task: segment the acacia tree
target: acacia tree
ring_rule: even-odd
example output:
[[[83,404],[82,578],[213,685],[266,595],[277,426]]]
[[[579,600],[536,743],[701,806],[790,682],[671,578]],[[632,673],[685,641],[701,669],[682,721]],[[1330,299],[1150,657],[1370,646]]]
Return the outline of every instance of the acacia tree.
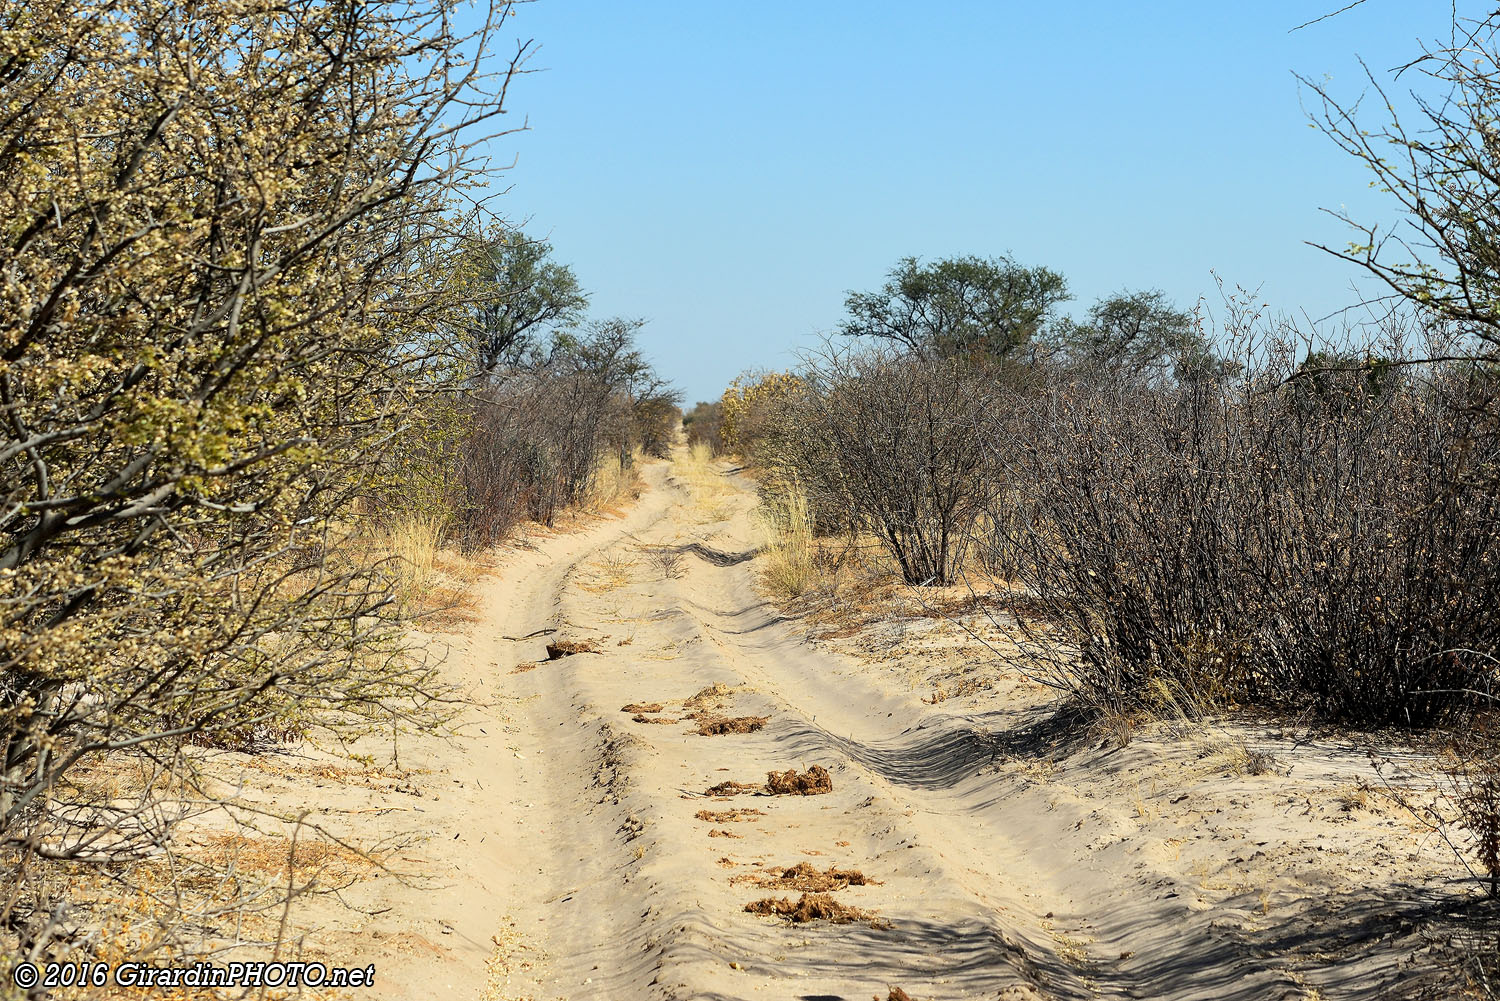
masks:
[[[391,644],[394,619],[385,574],[339,540],[354,500],[379,488],[416,393],[452,378],[459,364],[441,341],[462,319],[440,281],[464,260],[450,190],[482,168],[469,145],[500,110],[505,85],[527,49],[492,79],[478,68],[490,28],[506,11],[492,6],[474,36],[455,33],[451,0],[293,5],[229,1],[164,6],[151,0],[41,0],[0,13],[0,537],[0,926],[11,955],[57,955],[70,935],[69,890],[46,864],[121,866],[145,848],[171,847],[155,780],[129,805],[72,777],[102,755],[131,755],[160,773],[183,774],[185,742],[246,744],[320,723],[411,712],[426,676]]]
[[[472,338],[477,347],[479,373],[486,378],[494,378],[504,366],[516,364],[533,345],[537,336],[552,328],[568,328],[580,320],[589,300],[569,267],[551,259],[551,244],[530,238],[518,230],[505,230],[473,252],[471,281],[475,282]]]
[[[1068,363],[1114,379],[1131,382],[1161,383],[1172,380],[1185,383],[1232,374],[1234,366],[1218,357],[1193,314],[1177,308],[1159,289],[1132,292],[1124,291],[1096,300],[1082,324],[1066,320],[1058,324],[1047,338]]]
[[[1057,305],[1069,298],[1064,277],[1043,267],[1025,268],[1007,257],[989,259],[966,255],[922,265],[916,257],[903,258],[892,270],[882,288],[872,293],[850,292],[845,301],[848,317],[839,327],[840,334],[876,338],[934,357],[1000,360],[1030,340],[1051,316]]]

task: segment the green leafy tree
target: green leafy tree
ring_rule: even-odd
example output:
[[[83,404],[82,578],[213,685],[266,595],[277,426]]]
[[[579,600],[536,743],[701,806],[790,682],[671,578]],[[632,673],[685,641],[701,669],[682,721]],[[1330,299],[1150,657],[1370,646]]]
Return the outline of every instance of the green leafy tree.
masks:
[[[892,341],[912,351],[943,358],[1002,359],[1032,339],[1051,316],[1057,305],[1069,298],[1065,278],[1047,268],[1025,268],[1007,257],[993,258],[963,256],[923,264],[915,257],[904,258],[891,270],[884,285],[876,292],[850,292],[845,301],[848,318],[840,325],[839,333]]]
[[[507,366],[514,365],[536,343],[537,336],[549,330],[564,329],[580,321],[588,300],[570,267],[551,259],[553,247],[547,242],[530,238],[518,230],[510,230],[495,238],[477,251],[472,265],[472,279],[476,286],[472,336],[477,349],[480,377],[490,379]]]
[[[1163,382],[1172,379],[1184,383],[1234,374],[1237,366],[1218,357],[1193,314],[1177,308],[1159,289],[1133,292],[1125,291],[1099,299],[1090,309],[1084,322],[1063,321],[1055,327],[1048,339],[1069,363],[1129,381]]]

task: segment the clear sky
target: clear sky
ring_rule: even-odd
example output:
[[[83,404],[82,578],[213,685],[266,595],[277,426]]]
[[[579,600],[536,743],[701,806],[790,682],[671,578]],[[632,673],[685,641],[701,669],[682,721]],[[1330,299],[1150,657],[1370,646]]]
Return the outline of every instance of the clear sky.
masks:
[[[1344,206],[1390,222],[1396,210],[1368,188],[1369,175],[1308,125],[1294,70],[1354,99],[1365,87],[1356,56],[1381,72],[1415,55],[1418,41],[1447,35],[1448,0],[1367,0],[1346,13],[1295,32],[1288,30],[1348,0],[1109,2],[861,2],[539,0],[521,6],[506,30],[542,46],[508,101],[512,118],[527,117],[530,131],[496,143],[496,156],[517,158],[498,208],[533,235],[548,238],[591,293],[593,314],[644,317],[643,347],[692,401],[713,398],[742,369],[792,365],[795,352],[838,324],[847,290],[877,288],[898,257],[1009,253],[1025,265],[1046,265],[1069,278],[1077,314],[1097,297],[1122,288],[1161,288],[1183,306],[1219,302],[1212,273],[1260,292],[1274,308],[1322,316],[1354,301],[1355,269],[1303,244],[1307,239],[1346,244],[1348,231],[1319,208]]]

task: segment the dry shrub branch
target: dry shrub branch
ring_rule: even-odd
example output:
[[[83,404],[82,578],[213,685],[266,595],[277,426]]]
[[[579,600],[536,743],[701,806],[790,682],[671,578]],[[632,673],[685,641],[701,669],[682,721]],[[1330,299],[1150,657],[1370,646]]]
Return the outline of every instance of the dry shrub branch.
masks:
[[[1034,649],[1052,658],[1057,677],[1092,704],[1117,713],[1175,697],[1202,706],[1258,705],[1370,724],[1431,725],[1472,700],[1465,692],[1490,688],[1491,664],[1482,654],[1500,641],[1500,617],[1491,596],[1500,585],[1496,498],[1485,477],[1499,455],[1495,435],[1469,419],[1476,388],[1470,372],[1443,368],[1368,367],[1365,361],[1323,370],[1314,381],[1286,343],[1271,346],[1245,380],[1159,389],[1060,382],[1027,402],[1024,419],[1005,436],[1008,478],[993,519],[1014,553],[1017,576],[1054,632]],[[1401,359],[1397,344],[1383,357]]]
[[[475,143],[488,133],[528,46],[490,75],[477,59],[505,4],[457,19],[477,30],[459,35],[449,0],[393,5],[40,1],[0,15],[0,592],[0,952],[53,959],[94,942],[83,930],[116,921],[137,889],[146,914],[128,950],[172,949],[184,930],[238,905],[211,898],[199,913],[178,894],[170,830],[183,811],[172,802],[197,794],[190,744],[249,748],[324,725],[340,731],[432,717],[438,690],[403,645],[389,570],[351,535],[363,502],[393,489],[402,443],[430,400],[450,394],[468,364],[456,291],[477,210],[460,211],[455,189],[486,177]],[[126,882],[107,906],[73,892],[72,877],[105,872]],[[139,771],[127,793],[80,778],[103,760]]]

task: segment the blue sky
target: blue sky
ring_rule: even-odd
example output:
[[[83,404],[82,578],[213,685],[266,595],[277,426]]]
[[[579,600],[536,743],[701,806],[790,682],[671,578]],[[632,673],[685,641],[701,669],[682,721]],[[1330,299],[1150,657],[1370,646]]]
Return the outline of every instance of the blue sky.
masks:
[[[898,257],[1009,253],[1024,264],[1049,266],[1069,278],[1077,314],[1097,297],[1122,288],[1162,288],[1182,306],[1219,302],[1213,278],[1256,288],[1273,308],[1322,316],[1355,301],[1356,270],[1304,245],[1305,239],[1344,245],[1348,231],[1319,208],[1346,205],[1363,217],[1395,221],[1395,209],[1368,188],[1368,174],[1307,125],[1294,70],[1354,99],[1365,87],[1356,56],[1380,72],[1410,58],[1420,40],[1446,35],[1450,5],[1429,0],[1368,0],[1345,14],[1292,33],[1288,29],[1340,6],[1342,0],[1271,0],[1259,3],[1184,2],[778,2],[539,0],[521,6],[505,32],[539,42],[531,73],[514,83],[508,107],[530,130],[495,143],[497,159],[517,158],[497,207],[533,235],[548,238],[591,293],[594,314],[644,317],[643,346],[691,401],[714,398],[744,368],[789,366],[796,352],[838,324],[847,290],[876,288]]]

